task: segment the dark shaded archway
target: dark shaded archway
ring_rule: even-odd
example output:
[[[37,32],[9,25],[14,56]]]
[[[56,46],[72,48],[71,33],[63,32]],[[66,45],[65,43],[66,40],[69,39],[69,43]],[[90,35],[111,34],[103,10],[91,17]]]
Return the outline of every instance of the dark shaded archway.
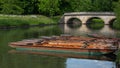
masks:
[[[116,24],[116,18],[115,18],[109,21],[110,28],[111,26],[112,28],[115,22]]]
[[[109,26],[110,28],[120,30],[120,29],[119,27],[118,29],[119,25],[115,17],[114,19],[113,19],[109,22]]]
[[[86,22],[87,27],[91,29],[100,29],[104,27],[104,22],[101,18],[97,17],[93,17],[89,18]]]
[[[104,23],[104,22],[101,18],[97,17],[93,17],[89,18],[86,22],[86,24],[97,22],[100,23],[100,22]]]
[[[77,28],[81,26],[82,24],[81,20],[80,20],[77,18],[72,18],[67,21],[67,26],[71,28]]]

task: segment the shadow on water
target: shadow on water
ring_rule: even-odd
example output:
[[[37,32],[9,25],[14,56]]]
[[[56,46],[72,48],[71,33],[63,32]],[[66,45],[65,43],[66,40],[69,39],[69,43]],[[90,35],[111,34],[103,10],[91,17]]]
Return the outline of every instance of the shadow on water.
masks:
[[[117,55],[113,54],[114,53],[111,53],[103,55],[113,60],[114,62],[116,59]]]

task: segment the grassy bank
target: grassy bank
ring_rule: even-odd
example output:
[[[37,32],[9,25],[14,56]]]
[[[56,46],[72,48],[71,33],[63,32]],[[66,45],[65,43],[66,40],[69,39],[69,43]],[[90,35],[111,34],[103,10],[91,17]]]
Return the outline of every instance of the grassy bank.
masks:
[[[54,24],[58,24],[58,22],[61,17],[62,16],[57,16],[49,17],[41,15],[4,15],[0,14],[0,28],[4,28],[17,27],[25,27],[23,26],[27,27],[25,26],[38,25],[43,25]],[[87,24],[88,27],[94,29],[101,29],[104,25],[103,21],[100,19],[93,19],[90,21],[91,22]],[[112,27],[115,29],[120,29],[120,23],[118,23],[116,22],[112,24]]]
[[[59,20],[60,16],[48,17],[40,15],[0,15],[0,28],[4,28],[8,27],[6,28],[11,27],[20,27],[25,26],[36,25],[40,25],[53,24],[57,24],[58,20]]]

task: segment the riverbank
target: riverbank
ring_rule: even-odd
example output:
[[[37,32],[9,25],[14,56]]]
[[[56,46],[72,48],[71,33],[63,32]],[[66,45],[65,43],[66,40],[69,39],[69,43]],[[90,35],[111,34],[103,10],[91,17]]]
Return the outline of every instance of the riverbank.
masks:
[[[25,27],[39,25],[46,25],[55,24],[59,24],[57,23],[60,18],[60,16],[48,17],[41,15],[0,15],[0,28],[7,28],[20,27]]]
[[[41,26],[45,25],[49,25],[58,24],[59,19],[60,21],[61,16],[57,16],[49,17],[41,15],[6,15],[0,14],[0,29],[6,29],[19,27],[23,27],[36,26],[43,25]],[[91,22],[93,23],[89,23],[88,27],[94,29],[101,29],[104,25],[103,21],[100,19],[93,19]],[[120,24],[116,22],[112,24],[111,27],[115,29],[120,30]]]

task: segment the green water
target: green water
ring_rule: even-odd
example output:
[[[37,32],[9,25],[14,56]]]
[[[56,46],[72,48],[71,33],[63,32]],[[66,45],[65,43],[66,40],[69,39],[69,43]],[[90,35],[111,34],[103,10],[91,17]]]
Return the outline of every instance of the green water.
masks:
[[[102,58],[97,56],[93,59],[89,58],[89,56],[87,55],[88,58],[71,58],[69,55],[69,57],[53,56],[41,55],[20,53],[10,53],[8,52],[14,49],[8,46],[8,45],[10,42],[17,41],[21,40],[26,39],[40,38],[40,36],[50,36],[63,34],[65,33],[73,35],[81,35],[86,36],[86,34],[91,33],[96,33],[101,34],[112,37],[120,37],[120,31],[112,29],[107,27],[101,28],[101,30],[95,30],[88,28],[84,26],[80,26],[79,28],[71,28],[65,25],[53,25],[55,26],[35,27],[19,29],[4,30],[0,30],[0,68],[78,68],[83,67],[82,68],[97,68],[95,67],[101,68],[105,68],[98,65],[95,65],[95,63],[102,63],[102,65],[106,65],[106,68],[109,68],[116,67],[114,61],[106,60],[96,60],[96,57],[98,59]],[[91,67],[88,65],[88,67],[86,66],[87,63],[89,64],[90,61]],[[81,64],[83,63],[86,63],[86,64]]]

